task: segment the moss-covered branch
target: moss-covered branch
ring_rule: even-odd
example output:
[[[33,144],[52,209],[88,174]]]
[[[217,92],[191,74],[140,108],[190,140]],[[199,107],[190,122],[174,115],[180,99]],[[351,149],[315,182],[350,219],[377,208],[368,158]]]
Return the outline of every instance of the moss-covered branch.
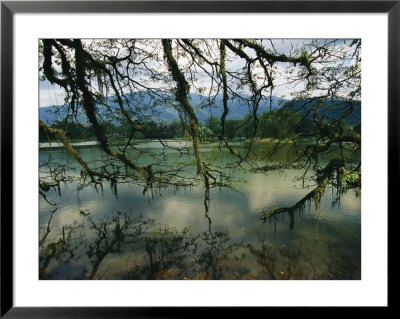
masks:
[[[197,172],[202,178],[204,183],[207,183],[208,179],[202,162],[199,146],[198,135],[198,120],[194,110],[190,103],[188,99],[188,94],[190,89],[190,85],[186,80],[183,74],[179,68],[178,64],[174,57],[172,53],[171,40],[163,39],[162,42],[164,53],[167,63],[168,67],[177,86],[175,91],[175,95],[176,99],[181,105],[186,115],[188,115],[190,123],[189,128],[195,154],[197,167]]]

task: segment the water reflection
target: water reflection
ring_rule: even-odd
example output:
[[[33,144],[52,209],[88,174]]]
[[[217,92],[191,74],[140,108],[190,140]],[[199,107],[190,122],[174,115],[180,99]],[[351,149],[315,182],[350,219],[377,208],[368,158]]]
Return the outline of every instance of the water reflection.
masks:
[[[269,238],[254,227],[251,231],[256,237],[253,241],[249,235],[247,240],[232,240],[228,227],[223,231],[213,231],[211,217],[205,216],[210,225],[206,231],[196,234],[188,227],[177,229],[149,218],[132,218],[127,214],[116,211],[112,213],[110,218],[96,218],[88,211],[79,211],[79,222],[59,228],[51,223],[58,209],[54,209],[50,215],[46,226],[41,229],[39,263],[40,261],[39,279],[220,279],[360,279],[360,270],[356,258],[346,258],[338,242],[316,238],[310,241],[298,236],[285,239],[277,236],[276,227],[277,220],[274,221],[273,232]]]
[[[44,280],[55,279],[152,279],[268,279],[361,279],[361,251],[360,198],[351,193],[339,194],[326,190],[317,206],[313,200],[297,203],[311,190],[295,186],[296,171],[286,170],[283,175],[277,172],[267,175],[254,174],[247,176],[247,181],[238,183],[236,189],[177,187],[158,189],[143,194],[143,186],[130,183],[118,184],[118,198],[114,190],[105,182],[102,191],[83,186],[74,180],[58,185],[42,185],[46,189],[45,196],[40,198],[39,278]],[[52,175],[63,169],[68,170],[68,176],[74,176],[68,162],[61,151],[56,151],[61,164],[53,170]],[[96,156],[96,150],[80,149],[81,154],[87,160]],[[47,153],[41,153],[41,162],[46,163]],[[235,178],[241,179],[240,173],[236,173]]]

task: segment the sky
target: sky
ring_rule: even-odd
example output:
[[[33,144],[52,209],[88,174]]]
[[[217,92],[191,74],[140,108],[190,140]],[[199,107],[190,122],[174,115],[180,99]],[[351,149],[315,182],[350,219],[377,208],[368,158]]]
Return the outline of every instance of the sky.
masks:
[[[39,81],[39,106],[42,107],[54,105],[63,105],[64,103],[65,93],[64,89],[57,85],[52,85],[49,81],[45,80],[46,81]]]
[[[65,96],[64,90],[59,85],[53,85],[46,80],[39,80],[39,107],[42,107],[54,105],[63,105]],[[276,50],[279,54],[291,55],[295,49],[311,42],[311,39],[275,39],[271,40],[263,40],[262,43],[267,49]],[[302,86],[298,87],[284,83],[277,77],[275,80],[273,94],[275,96],[287,98],[289,94],[295,90],[301,90]],[[227,69],[237,69],[243,66],[243,60],[237,59],[228,64]],[[205,73],[203,74],[199,74],[199,78],[204,86],[210,86],[210,81],[208,77]],[[284,72],[286,66],[278,64],[276,64],[277,72]],[[336,45],[341,45],[344,41],[338,41]],[[325,41],[330,39],[321,39],[321,41]]]

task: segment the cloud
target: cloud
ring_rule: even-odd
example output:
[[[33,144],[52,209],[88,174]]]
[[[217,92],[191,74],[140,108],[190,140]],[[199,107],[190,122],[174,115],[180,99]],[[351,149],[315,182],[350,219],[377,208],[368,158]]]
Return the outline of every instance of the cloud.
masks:
[[[42,107],[54,105],[63,105],[64,103],[64,99],[66,95],[64,89],[57,85],[53,85],[49,82],[47,80],[45,81],[40,81],[39,84],[39,107]]]

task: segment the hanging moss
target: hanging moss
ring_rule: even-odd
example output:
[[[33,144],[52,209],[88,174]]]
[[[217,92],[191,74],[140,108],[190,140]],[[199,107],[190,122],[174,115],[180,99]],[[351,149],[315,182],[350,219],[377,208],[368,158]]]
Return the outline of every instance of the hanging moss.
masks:
[[[193,108],[192,107],[189,102],[187,95],[189,93],[190,87],[183,74],[180,70],[178,65],[172,53],[171,43],[169,42],[172,40],[163,39],[162,41],[164,52],[168,66],[173,78],[177,85],[177,88],[175,92],[176,100],[180,103],[183,108],[185,112],[189,117],[190,125],[190,133],[192,141],[196,159],[197,168],[197,172],[201,177],[204,183],[205,181],[205,170],[203,166],[200,152],[199,148],[198,133],[198,120]]]

